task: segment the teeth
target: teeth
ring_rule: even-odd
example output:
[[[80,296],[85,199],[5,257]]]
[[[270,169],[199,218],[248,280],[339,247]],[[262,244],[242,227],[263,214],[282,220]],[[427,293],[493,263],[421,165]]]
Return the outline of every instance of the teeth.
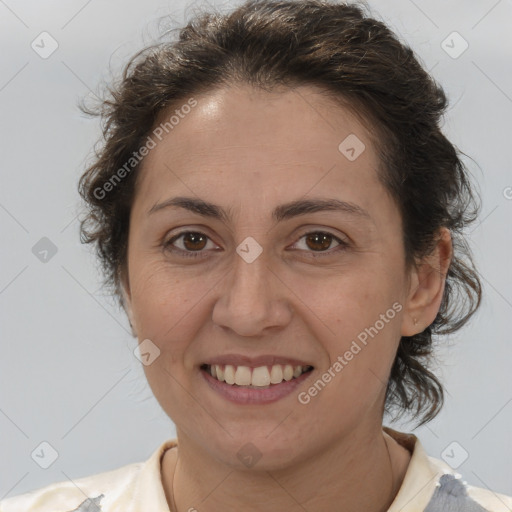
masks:
[[[286,365],[284,368],[283,375],[284,379],[287,381],[291,380],[293,377],[294,372],[294,368],[290,365]]]
[[[258,367],[253,369],[252,376],[251,384],[254,386],[269,386],[271,382],[271,377],[269,372],[266,367]]]
[[[272,384],[277,384],[283,381],[283,373],[282,366],[280,365],[273,365],[270,374],[270,380]]]
[[[250,385],[251,383],[251,371],[249,367],[243,366],[238,366],[235,373],[235,384],[240,385]]]
[[[226,383],[231,384],[235,384],[235,368],[231,365],[226,365],[224,371],[224,378]]]
[[[220,381],[231,385],[259,387],[267,387],[273,384],[280,384],[283,380],[289,381],[300,376],[303,372],[308,370],[310,367],[295,366],[289,365],[273,365],[270,369],[266,366],[251,368],[246,366],[220,365],[212,365],[209,367],[210,375]]]

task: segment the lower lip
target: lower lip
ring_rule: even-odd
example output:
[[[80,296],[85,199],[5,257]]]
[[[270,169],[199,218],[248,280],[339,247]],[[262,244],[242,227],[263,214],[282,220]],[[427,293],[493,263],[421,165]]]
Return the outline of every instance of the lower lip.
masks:
[[[209,387],[231,402],[239,404],[265,404],[275,402],[290,394],[305,380],[310,376],[312,370],[302,374],[297,378],[277,384],[262,389],[242,387],[234,385],[227,384],[214,378],[204,369],[199,370]]]

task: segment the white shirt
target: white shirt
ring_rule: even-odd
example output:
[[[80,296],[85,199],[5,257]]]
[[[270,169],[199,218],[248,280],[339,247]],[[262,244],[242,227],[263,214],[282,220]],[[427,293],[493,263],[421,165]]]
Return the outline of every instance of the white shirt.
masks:
[[[165,450],[177,448],[177,439],[170,439],[161,444],[147,461],[127,465],[114,470],[76,479],[72,482],[68,481],[58,482],[36,490],[0,501],[0,512],[170,512],[161,479],[161,461]],[[412,434],[401,433],[383,426],[384,431],[412,453],[411,459],[399,491],[387,512],[456,512],[464,510],[470,512],[512,512],[512,497],[481,488],[467,485],[455,471],[443,461],[427,456],[419,440]]]

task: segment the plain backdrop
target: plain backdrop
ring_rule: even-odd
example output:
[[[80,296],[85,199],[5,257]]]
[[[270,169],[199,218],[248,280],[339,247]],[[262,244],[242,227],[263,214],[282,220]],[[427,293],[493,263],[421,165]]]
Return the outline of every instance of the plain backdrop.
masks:
[[[80,99],[98,92],[98,86],[120,68],[133,53],[159,36],[159,18],[170,14],[176,27],[207,2],[111,0],[0,0],[0,157],[1,180],[0,195],[1,259],[0,272],[1,344],[0,371],[0,499],[56,482],[90,475],[147,459],[160,443],[175,436],[174,427],[151,394],[140,363],[133,353],[137,341],[131,337],[127,320],[101,288],[101,277],[90,249],[80,244],[78,230],[79,198],[76,185],[100,133],[98,121],[85,118],[76,107]],[[436,420],[416,430],[409,423],[385,424],[416,434],[432,457],[456,460],[457,469],[470,484],[512,495],[512,344],[509,321],[512,316],[511,234],[512,198],[511,148],[512,86],[512,0],[444,1],[381,0],[368,2],[374,15],[388,23],[418,54],[423,64],[444,87],[451,103],[444,121],[444,131],[471,159],[465,159],[482,195],[482,215],[468,234],[485,290],[480,312],[464,330],[444,341],[437,371],[447,389],[446,405]],[[49,468],[42,468],[35,453],[53,454],[57,457]],[[241,2],[212,2],[223,11]],[[57,44],[55,52],[44,57]]]

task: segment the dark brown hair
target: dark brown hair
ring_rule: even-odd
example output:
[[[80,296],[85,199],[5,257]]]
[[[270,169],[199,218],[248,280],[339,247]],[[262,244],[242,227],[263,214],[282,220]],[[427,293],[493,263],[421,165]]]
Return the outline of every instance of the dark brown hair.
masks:
[[[433,419],[442,407],[444,395],[441,383],[428,368],[432,361],[434,336],[454,332],[464,325],[481,304],[481,286],[463,230],[477,218],[479,207],[460,153],[441,132],[439,124],[447,106],[447,99],[442,89],[422,67],[413,53],[385,24],[365,14],[361,6],[318,0],[251,0],[226,14],[211,11],[197,14],[174,38],[171,32],[165,33],[160,42],[141,51],[129,61],[120,79],[108,88],[106,98],[94,109],[85,109],[89,114],[101,116],[103,139],[94,161],[80,179],[79,191],[86,204],[87,212],[80,225],[82,243],[95,243],[107,284],[123,306],[120,283],[126,264],[130,209],[134,195],[138,163],[129,170],[125,165],[143,145],[165,110],[184,102],[192,96],[237,83],[246,83],[267,91],[303,85],[315,85],[331,98],[349,107],[363,119],[374,135],[381,162],[379,176],[398,206],[402,216],[404,247],[408,269],[435,247],[439,230],[443,225],[451,230],[454,249],[440,309],[433,323],[420,333],[401,339],[386,390],[385,410],[399,417],[405,412],[411,413],[420,425]],[[123,180],[111,181],[124,165]]]

